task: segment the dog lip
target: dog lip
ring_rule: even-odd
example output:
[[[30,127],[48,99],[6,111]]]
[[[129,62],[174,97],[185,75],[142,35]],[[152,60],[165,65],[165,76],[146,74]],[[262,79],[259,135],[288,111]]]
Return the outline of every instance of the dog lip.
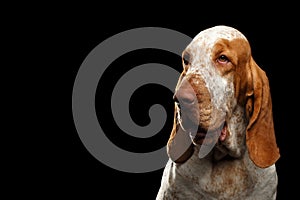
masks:
[[[223,141],[225,139],[227,130],[227,125],[225,121],[224,124],[219,127],[219,128],[212,130],[208,130],[204,128],[200,127],[198,127],[198,130],[194,132],[190,131],[189,134],[192,139],[195,143],[202,143],[205,138],[211,138],[216,137],[216,134],[220,136],[218,136],[219,139],[224,138],[220,141]]]
[[[204,138],[206,135],[208,131],[205,129],[201,127],[198,127],[197,131],[189,130],[189,133],[192,138],[196,139],[196,137],[199,138]]]

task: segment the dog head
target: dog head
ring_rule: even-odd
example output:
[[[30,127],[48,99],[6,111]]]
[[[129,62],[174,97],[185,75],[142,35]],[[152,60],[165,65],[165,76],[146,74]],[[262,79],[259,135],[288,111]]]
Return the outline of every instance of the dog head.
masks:
[[[216,159],[219,159],[226,155],[234,157],[240,157],[247,150],[251,159],[257,166],[266,167],[274,163],[279,157],[279,151],[276,144],[273,124],[272,105],[268,79],[264,71],[257,65],[252,56],[249,42],[241,32],[231,27],[225,26],[215,26],[199,33],[191,42],[182,53],[182,60],[183,70],[179,78],[174,94],[175,108],[174,126],[168,144],[168,155],[176,162],[184,162],[189,156],[189,152],[194,145],[200,146],[200,151],[199,156],[203,157],[213,151]]]

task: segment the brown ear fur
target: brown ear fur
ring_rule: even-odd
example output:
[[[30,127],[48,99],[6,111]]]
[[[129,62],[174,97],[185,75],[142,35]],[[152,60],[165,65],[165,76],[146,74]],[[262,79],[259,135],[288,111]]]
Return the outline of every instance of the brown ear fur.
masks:
[[[272,104],[270,91],[268,78],[263,70],[257,65],[252,58],[250,66],[252,75],[253,89],[253,94],[248,99],[246,106],[246,111],[249,115],[249,123],[247,127],[246,136],[246,143],[248,148],[250,159],[259,167],[265,168],[273,164],[280,158],[279,149],[277,146],[274,129],[272,109]]]
[[[177,163],[182,163],[189,159],[190,157],[193,153],[193,146],[191,140],[189,136],[186,132],[184,132],[180,126],[177,121],[177,105],[175,105],[174,113],[174,117],[173,128],[169,139],[167,145],[167,151],[168,155],[171,159],[172,160]]]

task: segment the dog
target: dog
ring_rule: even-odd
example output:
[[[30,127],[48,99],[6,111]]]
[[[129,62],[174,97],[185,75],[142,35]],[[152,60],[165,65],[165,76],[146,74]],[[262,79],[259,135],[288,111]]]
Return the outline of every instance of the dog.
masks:
[[[279,149],[276,142],[273,119],[271,94],[267,75],[258,65],[253,58],[249,41],[240,31],[232,27],[224,25],[218,25],[203,30],[195,37],[182,53],[182,60],[183,70],[180,76],[174,92],[175,109],[173,127],[167,145],[167,152],[169,159],[164,169],[156,200],[195,199],[242,200],[253,199],[271,200],[276,199],[278,180],[275,163],[280,157]]]

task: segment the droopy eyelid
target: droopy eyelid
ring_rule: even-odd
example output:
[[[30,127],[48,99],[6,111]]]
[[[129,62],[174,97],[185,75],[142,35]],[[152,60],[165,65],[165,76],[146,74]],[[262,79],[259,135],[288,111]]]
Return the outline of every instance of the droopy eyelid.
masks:
[[[221,63],[225,63],[230,62],[229,58],[228,57],[224,55],[220,55],[217,59],[218,62]]]

